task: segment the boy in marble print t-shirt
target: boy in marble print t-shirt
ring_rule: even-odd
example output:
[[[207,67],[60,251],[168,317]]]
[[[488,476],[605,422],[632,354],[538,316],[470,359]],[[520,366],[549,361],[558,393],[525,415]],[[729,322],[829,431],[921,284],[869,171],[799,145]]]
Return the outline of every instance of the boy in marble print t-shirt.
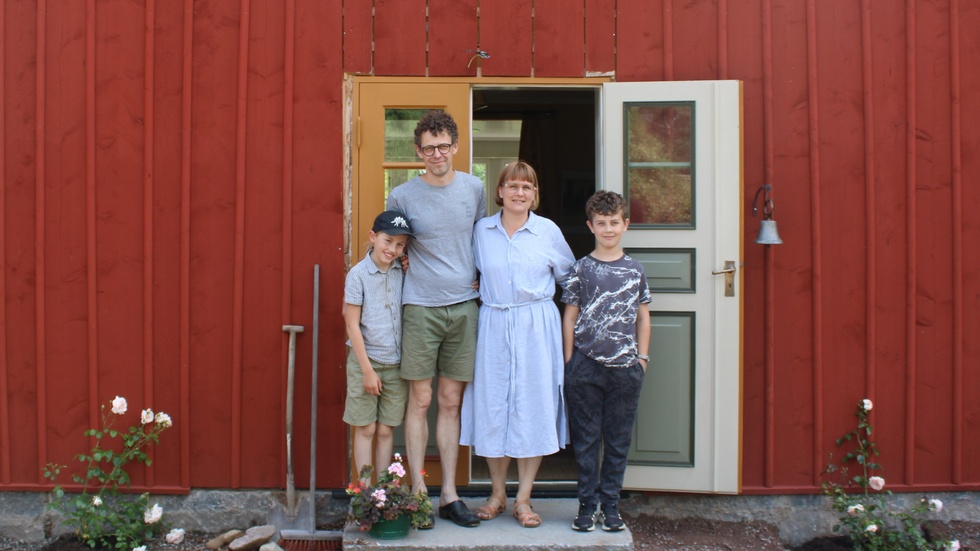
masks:
[[[580,507],[572,526],[576,530],[585,532],[594,530],[597,520],[601,519],[604,531],[619,531],[625,527],[618,506],[643,379],[649,362],[648,350],[650,333],[648,305],[651,299],[644,270],[641,264],[624,253],[620,244],[629,224],[625,201],[620,194],[599,190],[586,202],[588,225],[596,240],[596,250],[576,262],[564,287],[563,341],[565,362],[565,399],[568,409],[570,435],[578,472],[577,491]]]

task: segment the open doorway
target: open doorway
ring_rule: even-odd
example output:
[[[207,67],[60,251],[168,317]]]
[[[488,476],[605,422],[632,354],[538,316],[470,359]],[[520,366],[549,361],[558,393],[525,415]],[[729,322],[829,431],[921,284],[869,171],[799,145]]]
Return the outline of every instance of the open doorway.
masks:
[[[499,209],[493,202],[499,171],[509,162],[520,159],[532,165],[538,173],[540,188],[540,204],[535,213],[553,221],[560,227],[576,258],[586,255],[594,248],[594,240],[585,223],[584,204],[596,188],[597,142],[597,88],[541,87],[474,87],[472,94],[472,148],[471,171],[486,183],[488,215]],[[537,475],[536,486],[573,486],[576,479],[576,470],[570,446],[544,459]],[[470,486],[489,485],[489,472],[484,458],[470,455]],[[516,462],[512,462],[508,481],[517,484]],[[560,312],[563,308],[557,292],[555,300]]]
[[[460,141],[454,167],[478,175],[493,191],[502,165],[519,158],[530,162],[539,173],[542,203],[536,212],[558,224],[577,258],[592,250],[594,241],[585,224],[584,204],[597,185],[599,141],[598,113],[601,85],[607,79],[516,79],[500,79],[462,79],[446,78],[354,77],[351,90],[353,103],[350,141],[352,165],[350,199],[350,264],[356,263],[363,256],[369,228],[376,213],[383,210],[388,191],[425,169],[413,150],[413,129],[422,112],[433,109],[451,112],[459,125]],[[570,450],[545,458],[538,477],[542,485],[574,487],[575,472]],[[460,486],[482,487],[489,484],[484,458],[457,461],[456,479]],[[430,436],[425,456],[425,469],[432,483],[441,480],[441,465],[434,430],[437,407],[429,410]],[[395,430],[395,451],[404,453],[403,426]],[[469,448],[463,447],[459,458],[470,457]]]
[[[632,225],[622,241],[625,249],[643,262],[656,304],[652,311],[651,364],[658,368],[647,374],[637,418],[624,488],[733,493],[740,489],[741,395],[742,274],[722,269],[726,265],[742,266],[741,82],[733,81],[647,82],[611,83],[608,78],[544,79],[426,77],[420,78],[355,76],[351,81],[352,114],[344,144],[351,157],[348,256],[351,264],[361,259],[373,217],[384,208],[386,193],[405,174],[424,168],[414,153],[411,128],[418,117],[403,110],[440,109],[453,114],[459,124],[460,142],[454,165],[459,170],[477,173],[493,186],[496,176],[490,162],[499,154],[481,148],[494,140],[509,142],[511,159],[522,158],[533,164],[541,176],[541,215],[556,221],[577,258],[589,253],[594,241],[584,222],[583,205],[596,186],[623,193],[635,205],[657,209],[662,206],[648,190],[660,180],[688,183],[688,194],[670,195],[699,215],[686,224],[671,224],[649,217],[649,210],[631,210]],[[545,458],[539,478],[543,486],[571,485],[573,470],[562,473],[564,453]],[[455,477],[460,486],[486,484],[485,460],[457,461]],[[424,468],[434,482],[442,478],[438,449],[431,439]],[[486,121],[520,121],[501,128],[495,128]],[[403,451],[401,429],[396,431],[396,450]],[[663,120],[690,121],[683,126],[661,124]],[[482,149],[474,156],[474,144]]]

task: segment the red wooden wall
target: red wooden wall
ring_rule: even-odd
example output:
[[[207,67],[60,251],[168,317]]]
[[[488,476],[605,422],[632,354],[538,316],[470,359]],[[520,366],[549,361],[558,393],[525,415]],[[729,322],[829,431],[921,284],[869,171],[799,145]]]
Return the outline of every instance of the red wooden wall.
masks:
[[[890,488],[980,490],[980,404],[968,399],[980,382],[980,261],[978,251],[980,188],[963,184],[980,169],[980,74],[963,69],[980,64],[980,3],[959,0],[373,0],[85,0],[27,0],[0,4],[0,128],[0,489],[43,489],[41,465],[67,462],[87,444],[81,432],[99,420],[99,406],[116,395],[174,416],[175,428],[163,436],[153,467],[135,475],[136,485],[160,492],[199,487],[280,487],[284,484],[283,403],[287,342],[280,325],[301,324],[295,455],[301,485],[308,449],[313,264],[321,265],[318,483],[339,488],[346,478],[345,428],[341,422],[344,349],[340,310],[344,247],[343,168],[343,74],[564,77],[611,74],[619,81],[717,79],[744,80],[745,197],[744,490],[751,493],[814,492],[835,438],[851,427],[853,406],[863,397],[875,399],[873,418]],[[767,249],[752,243],[759,223],[748,213],[755,189],[771,182],[783,245]],[[492,57],[466,66],[478,49]]]

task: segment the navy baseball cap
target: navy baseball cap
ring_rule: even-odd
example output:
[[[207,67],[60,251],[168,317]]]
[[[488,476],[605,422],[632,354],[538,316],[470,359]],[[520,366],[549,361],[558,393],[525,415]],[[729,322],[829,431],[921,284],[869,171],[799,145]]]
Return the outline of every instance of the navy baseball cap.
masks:
[[[382,232],[392,236],[397,235],[406,235],[413,236],[412,231],[406,216],[402,212],[391,210],[380,213],[375,219],[372,231],[376,233]]]

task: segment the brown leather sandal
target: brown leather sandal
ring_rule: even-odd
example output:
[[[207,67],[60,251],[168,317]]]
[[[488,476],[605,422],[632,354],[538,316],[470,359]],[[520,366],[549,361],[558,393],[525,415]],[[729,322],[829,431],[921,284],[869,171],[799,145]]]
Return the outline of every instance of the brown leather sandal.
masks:
[[[525,502],[523,503],[515,503],[513,515],[522,527],[529,528],[537,527],[541,525],[541,518],[538,514],[534,513],[530,503]]]
[[[475,514],[482,520],[491,520],[497,517],[501,513],[505,511],[505,503],[493,496],[489,496],[485,505],[475,509]]]

